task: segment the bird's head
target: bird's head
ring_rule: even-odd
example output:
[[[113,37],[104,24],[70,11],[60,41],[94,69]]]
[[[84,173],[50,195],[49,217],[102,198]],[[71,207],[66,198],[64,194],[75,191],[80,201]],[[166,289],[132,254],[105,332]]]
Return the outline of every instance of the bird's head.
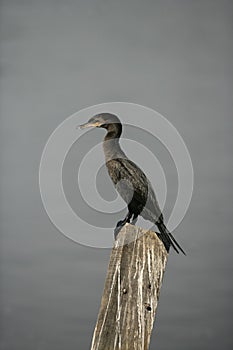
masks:
[[[116,115],[108,113],[100,113],[90,118],[87,123],[84,123],[78,127],[82,129],[92,127],[98,127],[107,129],[109,131],[112,127],[114,125],[116,127],[118,123],[118,127],[121,128],[121,123],[119,119]]]

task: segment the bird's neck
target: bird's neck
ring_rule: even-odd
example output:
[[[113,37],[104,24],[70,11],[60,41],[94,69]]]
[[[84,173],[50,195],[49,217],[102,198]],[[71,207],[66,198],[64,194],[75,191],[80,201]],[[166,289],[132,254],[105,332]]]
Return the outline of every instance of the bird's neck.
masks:
[[[105,137],[103,142],[103,146],[106,162],[112,159],[121,158],[126,158],[126,156],[122,149],[121,149],[119,141],[121,133],[121,130],[109,130]]]

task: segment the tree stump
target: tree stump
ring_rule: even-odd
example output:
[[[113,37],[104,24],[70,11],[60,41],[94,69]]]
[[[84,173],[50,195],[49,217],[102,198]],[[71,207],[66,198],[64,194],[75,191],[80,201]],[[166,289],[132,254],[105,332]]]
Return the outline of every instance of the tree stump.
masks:
[[[164,246],[154,231],[147,231],[132,225],[126,224],[119,233],[112,250],[100,308],[91,346],[91,350],[147,350],[149,347],[150,339],[157,308],[159,295],[168,255]]]

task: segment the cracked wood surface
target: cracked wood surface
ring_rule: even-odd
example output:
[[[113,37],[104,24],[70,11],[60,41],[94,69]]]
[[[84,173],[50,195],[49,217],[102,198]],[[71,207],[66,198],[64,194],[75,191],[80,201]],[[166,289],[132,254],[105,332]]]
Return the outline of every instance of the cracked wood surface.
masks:
[[[122,229],[119,234],[112,250],[99,313],[92,341],[91,350],[145,350],[149,349],[150,339],[157,308],[158,300],[164,272],[167,260],[167,253],[162,243],[153,231],[147,231],[127,223]]]

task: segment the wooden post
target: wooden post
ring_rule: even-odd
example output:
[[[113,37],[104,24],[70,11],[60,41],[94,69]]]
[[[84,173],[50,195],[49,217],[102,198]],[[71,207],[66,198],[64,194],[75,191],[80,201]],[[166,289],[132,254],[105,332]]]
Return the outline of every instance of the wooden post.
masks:
[[[109,266],[97,322],[94,332],[91,348],[91,350],[148,350],[157,307],[160,289],[162,284],[162,280],[167,260],[167,253],[162,243],[154,232],[144,230],[138,227],[128,224],[126,224],[119,233],[111,254]]]

